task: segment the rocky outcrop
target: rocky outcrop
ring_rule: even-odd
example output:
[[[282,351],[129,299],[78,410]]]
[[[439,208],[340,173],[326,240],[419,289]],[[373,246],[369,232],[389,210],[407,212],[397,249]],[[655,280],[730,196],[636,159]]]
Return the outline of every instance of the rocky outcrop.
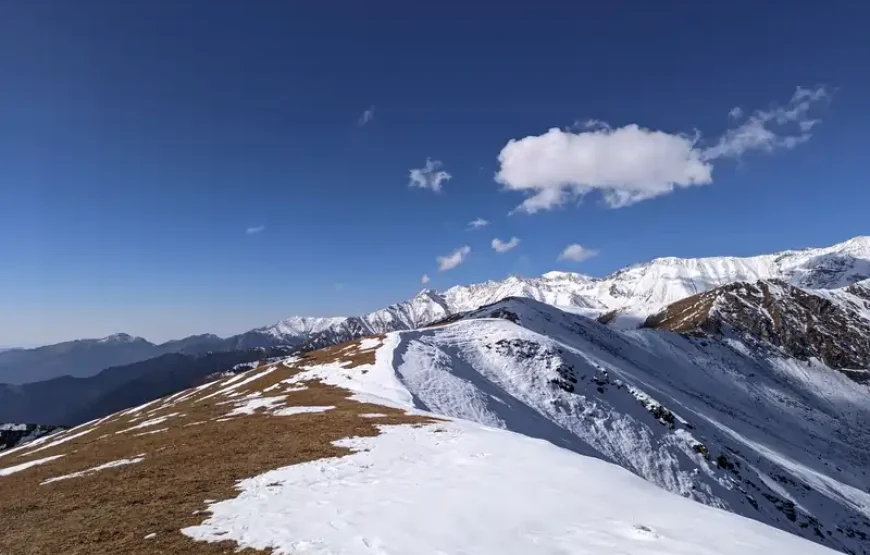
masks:
[[[823,295],[801,289],[780,281],[760,281],[753,283],[738,282],[681,300],[646,320],[644,327],[668,330],[686,334],[719,335],[732,331],[775,346],[789,356],[802,360],[817,358],[832,368],[840,370],[855,381],[870,382],[870,322],[859,311],[854,303],[832,295]]]

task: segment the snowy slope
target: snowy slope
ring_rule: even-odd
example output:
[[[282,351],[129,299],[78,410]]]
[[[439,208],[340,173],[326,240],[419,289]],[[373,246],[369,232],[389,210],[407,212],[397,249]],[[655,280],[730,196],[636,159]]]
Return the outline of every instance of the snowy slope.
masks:
[[[407,426],[386,428],[375,438],[348,439],[338,443],[354,450],[355,454],[342,458],[324,459],[272,471],[241,482],[239,497],[210,505],[211,516],[202,524],[183,529],[183,533],[198,540],[216,542],[234,539],[242,548],[273,549],[275,553],[346,554],[396,553],[416,555],[467,553],[501,555],[551,554],[600,555],[619,553],[638,555],[767,555],[786,552],[794,555],[834,553],[827,549],[754,522],[671,495],[614,466],[517,434],[459,421],[421,428]]]
[[[617,331],[598,323],[528,299],[510,299],[472,313],[460,321],[437,327],[389,335],[378,354],[378,365],[362,373],[336,365],[316,366],[295,378],[301,381],[314,378],[359,391],[363,399],[442,414],[543,439],[578,453],[613,462],[674,493],[760,521],[839,550],[870,554],[870,478],[865,474],[870,464],[870,390],[816,361],[801,362],[787,357],[765,357],[737,342],[685,337],[655,330]]]
[[[592,448],[588,457],[540,438],[547,430],[527,430],[533,438],[509,430],[525,421],[569,430],[536,409],[535,398],[569,402],[566,382],[550,391],[527,372],[529,366],[566,380],[569,371],[516,342],[516,323],[488,318],[483,311],[475,319],[424,331],[395,333],[265,364],[98,419],[0,453],[0,553],[67,553],[73,545],[80,553],[192,554],[262,550],[277,554],[417,554],[740,555],[821,555],[835,552],[757,521],[697,503],[656,486],[607,461]],[[529,356],[488,355],[493,363],[507,363],[500,378],[494,365],[479,376],[479,409],[490,403],[507,421],[494,427],[422,411],[422,405],[449,413],[450,400],[469,395],[454,378],[466,377],[435,364],[424,370],[407,356],[419,341],[464,353],[481,340],[476,331],[507,337]],[[555,331],[575,317],[552,311],[538,312],[532,300],[498,306],[502,314],[541,331]],[[665,412],[644,409],[632,414],[654,429],[668,420]],[[431,371],[428,380],[411,383],[419,371]],[[620,386],[601,381],[597,388],[619,390]],[[543,336],[526,327],[525,340]],[[319,376],[323,382],[341,382],[340,388],[310,379]]]

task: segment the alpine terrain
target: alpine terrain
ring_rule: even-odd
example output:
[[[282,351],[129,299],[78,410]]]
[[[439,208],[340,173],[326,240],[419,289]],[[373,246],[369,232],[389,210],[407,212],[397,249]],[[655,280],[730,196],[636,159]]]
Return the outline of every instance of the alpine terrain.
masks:
[[[324,319],[294,318],[249,333],[293,348],[282,356],[263,350],[255,362],[221,373],[191,373],[177,391],[162,390],[151,398],[91,412],[89,422],[21,442],[0,452],[0,553],[233,553],[379,553],[766,554],[870,553],[870,245],[870,238],[860,237],[835,246],[747,258],[659,259],[598,278],[560,272],[421,293],[413,299],[361,317]]]

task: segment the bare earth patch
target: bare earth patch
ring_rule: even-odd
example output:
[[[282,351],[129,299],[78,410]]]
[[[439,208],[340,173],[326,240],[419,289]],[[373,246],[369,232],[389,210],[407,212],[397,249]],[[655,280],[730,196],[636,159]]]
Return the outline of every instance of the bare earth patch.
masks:
[[[358,341],[318,351],[292,363],[264,365],[244,373],[244,379],[235,376],[131,410],[70,430],[39,444],[0,457],[0,469],[57,455],[63,456],[0,478],[0,555],[96,555],[107,554],[162,555],[256,553],[249,549],[238,551],[235,542],[198,543],[180,533],[181,528],[199,524],[208,516],[206,500],[221,500],[237,496],[236,482],[280,467],[328,457],[344,456],[352,453],[331,443],[342,438],[376,436],[380,425],[425,424],[433,420],[383,406],[348,400],[349,391],[317,382],[307,382],[304,389],[297,384],[281,383],[299,372],[302,366],[339,362],[348,369],[374,363],[376,348],[361,349]],[[248,413],[226,418],[238,405],[262,397],[283,397],[280,402],[266,403]],[[118,433],[146,420],[161,419],[154,429],[169,428],[154,434]],[[136,464],[105,466],[112,461],[130,460],[142,457]],[[284,410],[290,407],[335,407],[328,410]],[[44,482],[77,472],[76,478]],[[384,415],[375,419],[363,417],[374,413]],[[104,465],[99,472],[88,471]]]

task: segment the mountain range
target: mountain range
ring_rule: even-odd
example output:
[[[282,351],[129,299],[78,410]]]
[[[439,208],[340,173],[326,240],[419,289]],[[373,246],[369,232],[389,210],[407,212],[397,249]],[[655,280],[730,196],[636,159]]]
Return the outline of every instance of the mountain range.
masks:
[[[870,360],[856,350],[854,364],[831,351],[832,366],[813,349],[832,345],[837,334],[868,321],[838,289],[818,294],[777,281],[731,283],[665,307],[637,329],[621,329],[530,298],[511,297],[448,317],[421,328],[376,335],[275,360],[115,412],[0,453],[0,551],[62,553],[72,544],[91,553],[216,553],[236,550],[365,554],[373,552],[586,553],[706,553],[712,555],[870,553],[870,389],[849,370],[870,369]],[[788,335],[814,318],[825,324],[804,351],[793,353]]]
[[[168,353],[90,376],[0,387],[0,419],[77,426],[67,430],[6,424],[9,448],[0,453],[0,552],[67,552],[72,545],[91,553],[216,553],[244,548],[282,553],[457,553],[709,553],[870,554],[870,238],[860,237],[835,246],[747,258],[659,259],[598,278],[563,272],[422,292],[410,300],[357,318],[293,318],[228,339],[208,337],[209,353]],[[97,346],[141,345],[134,337],[115,336]]]
[[[125,334],[118,334],[100,339],[74,341],[32,349],[16,349],[0,353],[0,383],[21,384],[62,376],[89,377],[108,367],[133,363],[170,353],[197,354],[279,346],[309,349],[317,348],[368,335],[417,328],[450,315],[473,309],[507,297],[526,297],[582,314],[596,316],[611,312],[607,319],[611,326],[637,327],[650,315],[681,299],[732,282],[777,279],[801,288],[819,290],[836,290],[870,278],[870,236],[863,236],[830,247],[789,251],[752,257],[662,258],[628,267],[603,278],[568,272],[550,272],[535,278],[509,277],[503,280],[450,288],[443,292],[424,290],[411,299],[362,316],[321,318],[313,317],[292,317],[275,324],[226,338],[205,334],[159,344]]]

